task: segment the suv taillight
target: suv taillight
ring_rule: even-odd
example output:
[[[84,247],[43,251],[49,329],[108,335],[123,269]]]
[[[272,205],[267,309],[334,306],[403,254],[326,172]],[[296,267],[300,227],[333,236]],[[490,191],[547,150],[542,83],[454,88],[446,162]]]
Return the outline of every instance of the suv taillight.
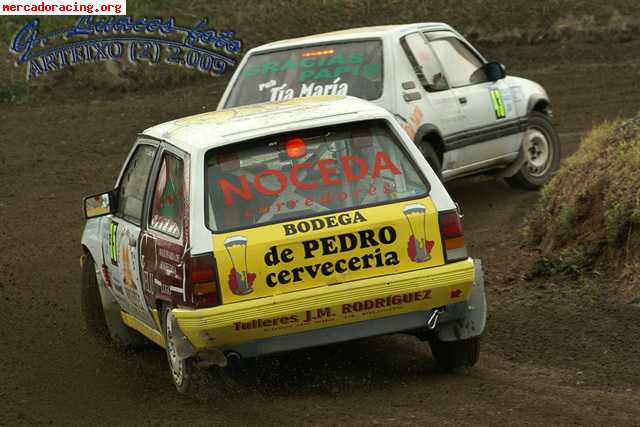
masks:
[[[212,307],[219,304],[218,281],[216,264],[212,253],[207,253],[190,257],[189,266],[189,277],[194,300],[194,304],[196,308]]]
[[[439,213],[439,221],[443,245],[446,262],[452,262],[462,260],[468,257],[464,236],[460,213],[456,210]]]

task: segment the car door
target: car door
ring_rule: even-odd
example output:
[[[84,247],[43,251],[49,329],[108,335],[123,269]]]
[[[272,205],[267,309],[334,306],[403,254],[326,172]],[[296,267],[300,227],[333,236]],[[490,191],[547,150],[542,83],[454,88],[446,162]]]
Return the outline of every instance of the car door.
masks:
[[[396,110],[402,121],[403,127],[414,141],[420,137],[419,133],[422,125],[427,124],[435,125],[443,136],[460,130],[461,110],[455,94],[448,84],[441,65],[422,32],[417,31],[404,36],[400,40],[401,51],[397,60],[396,74],[397,90],[403,95],[398,98]]]
[[[447,150],[459,150],[456,154],[456,169],[476,164],[480,167],[486,164],[494,163],[518,150],[518,140],[517,133],[521,132],[510,90],[502,79],[495,82],[489,80],[483,68],[485,61],[462,39],[450,31],[436,31],[425,33],[431,47],[439,59],[448,82],[452,87],[461,109],[461,122],[464,128],[457,132],[446,136],[445,143]]]
[[[185,286],[185,266],[184,262],[188,239],[188,184],[189,158],[187,154],[170,145],[163,145],[158,165],[152,176],[150,185],[152,189],[146,225],[141,241],[143,258],[142,257],[143,279],[147,304],[154,308],[157,300],[163,300],[176,305],[189,305],[193,301],[187,301]]]
[[[103,251],[113,293],[123,310],[149,325],[154,325],[151,314],[145,301],[141,275],[140,252],[141,225],[143,224],[143,215],[147,194],[149,175],[152,169],[157,149],[157,143],[141,139],[136,143],[120,176],[116,187],[117,199],[117,209],[113,216],[103,222]]]

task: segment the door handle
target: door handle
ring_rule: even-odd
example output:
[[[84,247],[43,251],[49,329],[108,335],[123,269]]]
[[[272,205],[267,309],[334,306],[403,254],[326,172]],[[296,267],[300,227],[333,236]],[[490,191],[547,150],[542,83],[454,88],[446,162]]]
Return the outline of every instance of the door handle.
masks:
[[[461,97],[458,99],[460,104],[467,104],[467,98],[465,97]]]

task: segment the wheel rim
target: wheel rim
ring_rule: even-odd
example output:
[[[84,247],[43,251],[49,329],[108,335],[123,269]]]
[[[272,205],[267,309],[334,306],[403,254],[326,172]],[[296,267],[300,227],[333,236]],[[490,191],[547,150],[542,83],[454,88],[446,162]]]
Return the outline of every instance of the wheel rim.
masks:
[[[529,174],[534,177],[542,177],[547,174],[551,166],[553,158],[553,153],[547,136],[542,130],[535,128],[530,128],[527,132],[527,134],[524,148],[527,162],[527,170]]]
[[[174,381],[178,386],[183,383],[185,374],[184,369],[184,361],[178,357],[176,348],[171,311],[167,311],[165,322],[166,322],[166,340],[167,350],[170,367]]]

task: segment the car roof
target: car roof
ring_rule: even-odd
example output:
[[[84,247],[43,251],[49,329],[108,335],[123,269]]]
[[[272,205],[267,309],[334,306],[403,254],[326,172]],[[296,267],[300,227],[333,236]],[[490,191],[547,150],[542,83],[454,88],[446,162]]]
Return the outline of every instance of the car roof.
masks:
[[[237,140],[245,140],[265,135],[354,120],[389,117],[389,112],[365,100],[349,96],[313,96],[244,106],[190,116],[174,120],[154,126],[145,130],[142,135],[166,141],[187,152],[224,145]]]
[[[444,23],[436,22],[424,22],[418,23],[362,27],[347,29],[295,38],[277,41],[265,44],[252,49],[251,52],[255,52],[283,48],[297,45],[312,44],[339,40],[363,38],[372,38],[397,35],[398,36],[411,31],[422,29],[446,29],[453,30],[450,26]]]

